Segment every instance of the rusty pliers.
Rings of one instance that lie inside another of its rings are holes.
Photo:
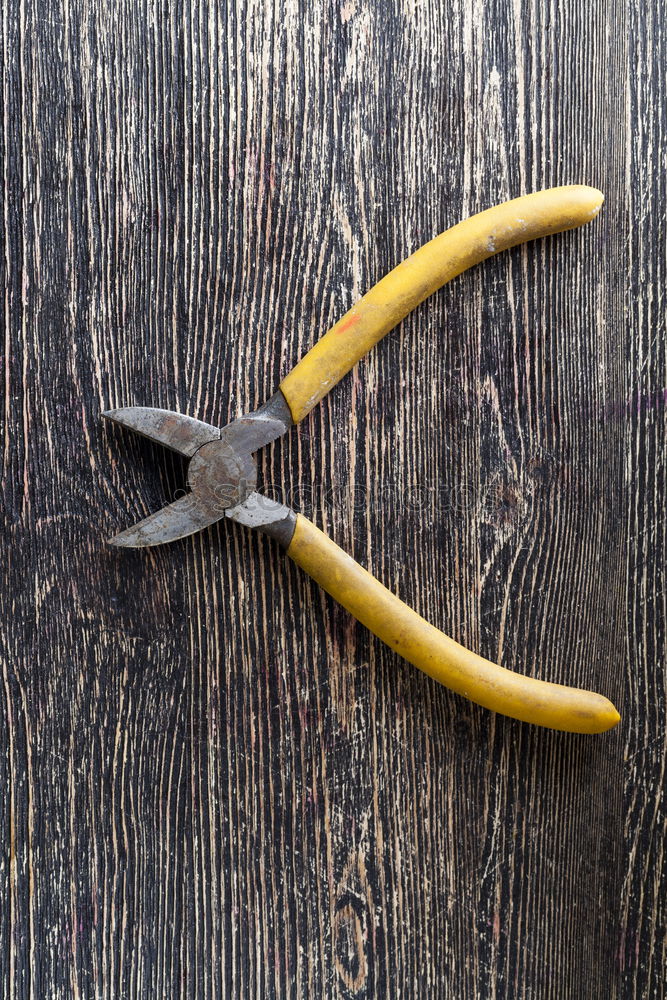
[[[621,718],[609,700],[599,694],[519,675],[480,657],[437,630],[383,586],[305,517],[257,492],[254,452],[278,438],[304,417],[371,347],[432,292],[471,266],[500,251],[529,240],[578,226],[596,217],[603,201],[600,191],[584,186],[565,186],[521,197],[469,218],[423,246],[380,281],[336,323],[283,380],[277,393],[255,412],[238,419],[221,429],[183,414],[146,407],[121,408],[103,413],[107,418],[189,458],[188,493],[111,540],[116,546],[151,546],[190,535],[223,517],[259,529],[278,541],[292,559],[361,622],[400,655],[449,688],[483,706],[512,717],[559,730],[587,733],[602,732],[614,726]]]

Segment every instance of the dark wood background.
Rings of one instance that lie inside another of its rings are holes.
[[[665,646],[666,191],[665,36],[661,4],[556,2],[229,0],[5,0],[2,9],[2,491],[5,523],[0,632],[0,995],[4,998],[517,998],[539,1000],[664,997],[667,933]],[[607,203],[594,225],[491,260],[445,288],[384,341],[301,426],[262,459],[263,482],[290,490],[293,503],[437,625],[490,658],[544,678],[597,688],[619,705],[623,723],[601,738],[555,734],[492,715],[439,687],[387,651],[262,538],[226,524],[164,549],[115,552],[104,538],[159,507],[183,485],[183,465],[156,448],[102,426],[101,409],[124,404],[158,404],[221,423],[262,402],[311,343],[392,265],[459,218],[520,193],[570,181],[602,187]]]

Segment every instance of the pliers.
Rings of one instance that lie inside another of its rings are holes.
[[[519,675],[471,652],[432,626],[381,584],[312,523],[283,504],[267,498],[256,490],[257,471],[253,454],[300,422],[369,349],[431,293],[472,265],[519,243],[581,225],[597,216],[603,201],[602,193],[590,187],[574,185],[538,192],[504,203],[465,220],[427,243],[382,279],[331,328],[282,381],[277,392],[259,409],[219,428],[180,413],[147,407],[131,407],[105,411],[105,417],[189,458],[187,494],[110,540],[115,546],[149,546],[183,538],[223,518],[261,530],[276,540],[291,558],[364,625],[402,657],[454,691],[491,710],[552,729],[583,733],[605,732],[621,719],[611,702],[599,694]]]

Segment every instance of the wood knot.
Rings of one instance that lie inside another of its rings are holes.
[[[334,910],[333,923],[334,960],[337,971],[346,989],[353,994],[357,994],[365,987],[368,976],[368,916],[365,902],[351,892],[347,892],[337,900]]]
[[[487,488],[484,498],[482,513],[483,519],[497,530],[504,532],[514,530],[524,523],[530,511],[530,498],[532,491],[529,486],[512,478],[498,476],[492,484]]]
[[[374,937],[372,892],[367,874],[363,855],[360,850],[353,850],[344,868],[332,914],[333,955],[336,970],[347,995],[356,996],[364,990],[370,990],[372,974],[372,950]]]

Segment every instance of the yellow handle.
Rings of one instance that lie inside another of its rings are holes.
[[[314,346],[281,383],[280,387],[289,406],[294,422],[300,421],[353,366],[365,354],[412,310],[436,290],[468,268],[501,251],[526,241],[573,228],[588,222],[596,216],[603,202],[603,193],[589,186],[573,185],[546,190],[518,198],[473,216],[433,239],[400,264],[360,299]]]
[[[432,626],[387,589],[301,514],[297,516],[295,532],[287,551],[289,556],[360,622],[405,659],[450,689],[487,708],[505,715],[553,729],[581,733],[597,733],[606,731],[619,723],[620,716],[609,700],[597,693],[546,682],[514,673],[471,652]]]

